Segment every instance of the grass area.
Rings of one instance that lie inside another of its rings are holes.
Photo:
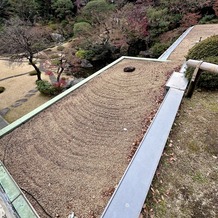
[[[218,133],[217,129],[218,123],[218,91],[214,92],[195,92],[191,99],[184,99],[180,111],[176,120],[160,163],[153,182],[152,187],[142,210],[141,217],[156,217],[161,218],[180,217],[213,218],[218,217],[218,170],[217,166],[218,150]]]
[[[51,99],[51,97],[40,94],[42,93],[38,93],[35,95],[30,97],[28,101],[23,103],[21,106],[13,108],[10,108],[10,110],[4,117],[5,120],[7,120],[7,122],[11,123],[25,115],[41,105]]]

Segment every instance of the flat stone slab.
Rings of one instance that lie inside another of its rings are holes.
[[[21,103],[23,102],[16,102],[12,105],[10,106],[14,108],[15,108],[23,104]]]
[[[39,91],[37,89],[33,89],[33,90],[28,91],[28,93],[35,93]]]
[[[36,94],[34,93],[30,93],[28,94],[27,94],[23,97],[30,97]]]
[[[0,115],[3,116],[7,114],[10,110],[10,108],[6,107],[8,108],[5,108],[1,110],[0,111]]]
[[[24,98],[22,99],[20,99],[15,102],[22,102],[22,103],[27,101],[29,99]]]

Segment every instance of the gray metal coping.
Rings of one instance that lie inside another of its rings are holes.
[[[5,197],[0,199],[4,200],[4,205],[8,208],[6,208],[9,214],[13,217],[13,215],[18,214],[20,216],[18,217],[27,218],[39,218],[38,214],[37,213],[31,205],[17,184],[14,180],[1,161],[0,162],[0,185],[4,191],[5,195]],[[13,213],[8,204],[10,204],[15,211],[17,213]],[[9,217],[11,216],[6,216]]]
[[[177,89],[171,87],[168,91],[152,123],[146,133],[140,145],[131,161],[118,185],[118,186],[107,205],[101,217],[102,218],[134,218],[139,217],[140,212],[146,198],[161,157],[164,148],[181,102],[184,94],[184,90]]]
[[[188,83],[188,79],[186,78],[184,73],[178,72],[173,72],[173,73],[167,82],[165,86],[166,91],[167,91],[171,88],[175,88],[180,90],[185,91],[186,88]]]
[[[63,98],[78,88],[86,83],[90,80],[102,73],[107,69],[111,67],[124,59],[138,60],[147,61],[161,62],[165,62],[168,60],[161,60],[149,58],[141,58],[125,56],[122,56],[122,57],[113,62],[85,79],[65,91],[57,96],[53,98],[47,102],[38,107],[29,113],[20,118],[12,123],[8,125],[2,129],[0,129],[0,138],[7,134],[19,126],[26,122],[33,117],[44,110]]]
[[[171,54],[176,48],[183,40],[189,33],[194,27],[193,25],[192,27],[188,28],[173,44],[157,59],[162,60],[167,60],[168,58]]]

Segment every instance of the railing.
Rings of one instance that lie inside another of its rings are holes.
[[[186,97],[192,97],[194,90],[202,72],[205,71],[207,71],[211,73],[218,73],[218,65],[206,62],[195,60],[194,60],[191,59],[186,62],[187,66],[194,67],[195,69],[195,70],[190,81],[186,95]]]

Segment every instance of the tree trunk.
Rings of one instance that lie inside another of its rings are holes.
[[[29,58],[29,63],[33,66],[37,74],[37,80],[42,80],[41,77],[41,72],[34,62],[33,61],[33,57],[29,57],[28,60]]]
[[[61,75],[64,69],[63,67],[60,67],[58,70],[57,82],[61,81],[60,80]]]
[[[57,77],[57,82],[61,81],[60,80],[61,75],[64,70],[63,64],[63,60],[62,57],[59,61],[59,66],[57,72],[58,76]]]

